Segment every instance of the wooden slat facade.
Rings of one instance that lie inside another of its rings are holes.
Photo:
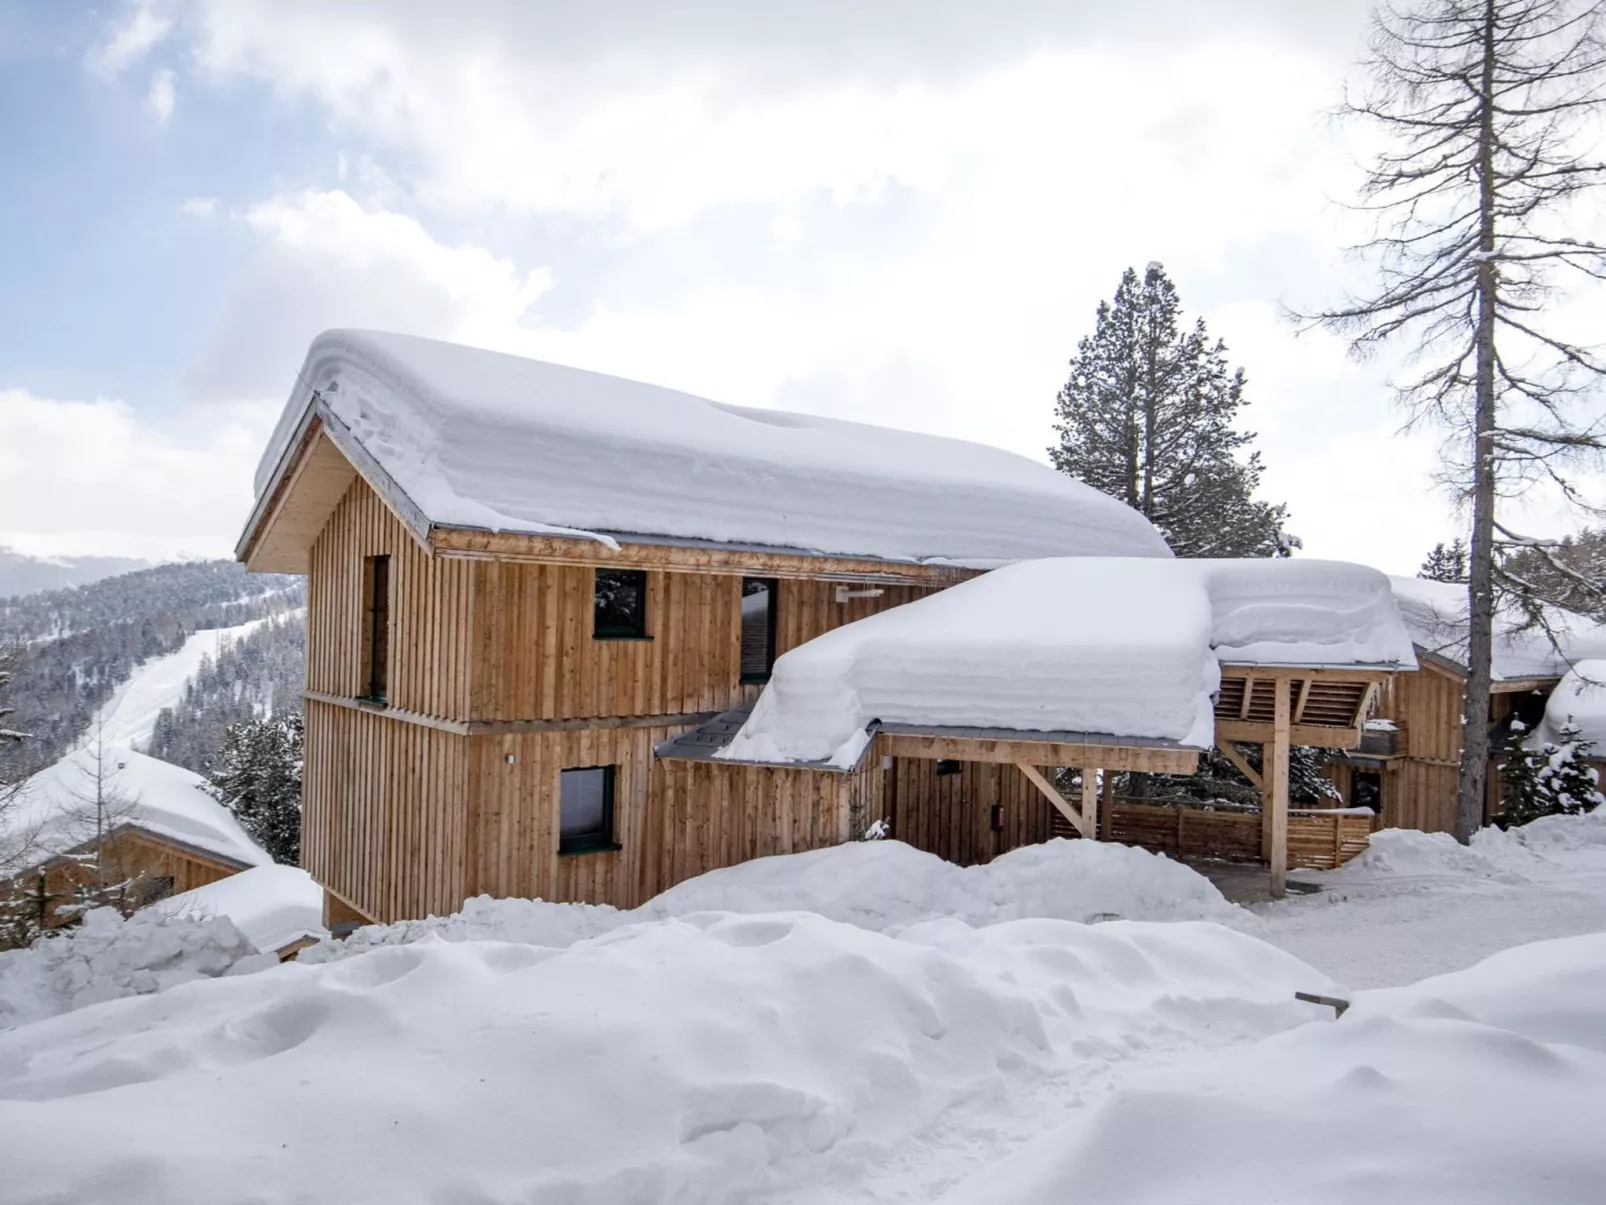
[[[956,773],[939,773],[940,760],[895,757],[883,791],[888,801],[892,837],[961,865],[986,863],[998,855],[1023,845],[1045,841],[1051,836],[1052,806],[1014,765],[980,762],[958,762]],[[993,828],[993,807],[1002,806],[1002,829]]]

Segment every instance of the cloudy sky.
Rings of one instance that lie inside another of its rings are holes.
[[[1362,46],[1363,0],[988,0],[575,0],[440,4],[399,0],[144,0],[99,6],[0,1],[0,542],[34,553],[227,554],[248,508],[252,467],[312,335],[329,326],[371,326],[467,342],[666,384],[730,402],[783,406],[983,440],[1043,458],[1066,361],[1125,267],[1159,260],[1247,372],[1268,500],[1285,501],[1308,554],[1354,558],[1405,572],[1460,526],[1429,480],[1435,437],[1399,435],[1382,364],[1354,365],[1331,337],[1296,334],[1279,307],[1331,303],[1354,270],[1342,258],[1355,148],[1327,117]]]

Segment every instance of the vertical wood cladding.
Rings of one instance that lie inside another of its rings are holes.
[[[1394,675],[1384,688],[1377,713],[1402,724],[1406,756],[1391,761],[1383,777],[1382,810],[1377,827],[1395,827],[1447,832],[1454,831],[1465,683],[1458,677],[1425,663],[1419,672]]]
[[[1002,763],[961,762],[957,773],[939,774],[936,759],[894,758],[886,790],[890,800],[892,835],[897,839],[961,865],[980,864],[1021,845],[1046,841],[1051,835],[1052,806],[1015,766]],[[1003,806],[1003,831],[993,831],[992,822],[994,806]]]

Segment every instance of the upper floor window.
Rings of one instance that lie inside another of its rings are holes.
[[[568,854],[614,850],[619,848],[614,835],[614,796],[615,766],[606,766],[565,769],[560,772],[560,813],[559,854]]]
[[[593,612],[594,617],[593,636],[598,639],[641,639],[647,637],[646,616],[647,576],[645,571],[596,569],[595,574]]]
[[[376,702],[386,702],[388,687],[388,661],[391,619],[390,556],[377,555],[364,560],[364,661],[365,697]]]
[[[775,661],[777,581],[769,578],[743,578],[742,582],[741,623],[740,680],[744,683],[766,682],[769,678]]]

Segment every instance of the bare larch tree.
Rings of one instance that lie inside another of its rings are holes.
[[[1488,763],[1492,628],[1504,590],[1523,603],[1522,583],[1499,573],[1502,556],[1518,546],[1543,557],[1548,542],[1514,533],[1496,514],[1498,501],[1544,482],[1570,504],[1588,506],[1574,472],[1603,449],[1601,418],[1585,413],[1606,364],[1595,348],[1573,341],[1556,309],[1562,286],[1606,279],[1606,248],[1575,235],[1589,220],[1584,204],[1604,169],[1591,150],[1599,116],[1606,51],[1599,32],[1603,4],[1566,0],[1422,0],[1408,7],[1383,6],[1374,13],[1369,60],[1370,88],[1346,100],[1343,111],[1382,136],[1382,148],[1368,164],[1357,208],[1374,216],[1373,236],[1355,251],[1376,271],[1373,291],[1309,318],[1348,337],[1359,356],[1396,344],[1408,351],[1407,367],[1394,383],[1410,424],[1431,423],[1447,431],[1441,476],[1470,507],[1472,523],[1468,572],[1469,658],[1456,827],[1463,842],[1482,824]]]

